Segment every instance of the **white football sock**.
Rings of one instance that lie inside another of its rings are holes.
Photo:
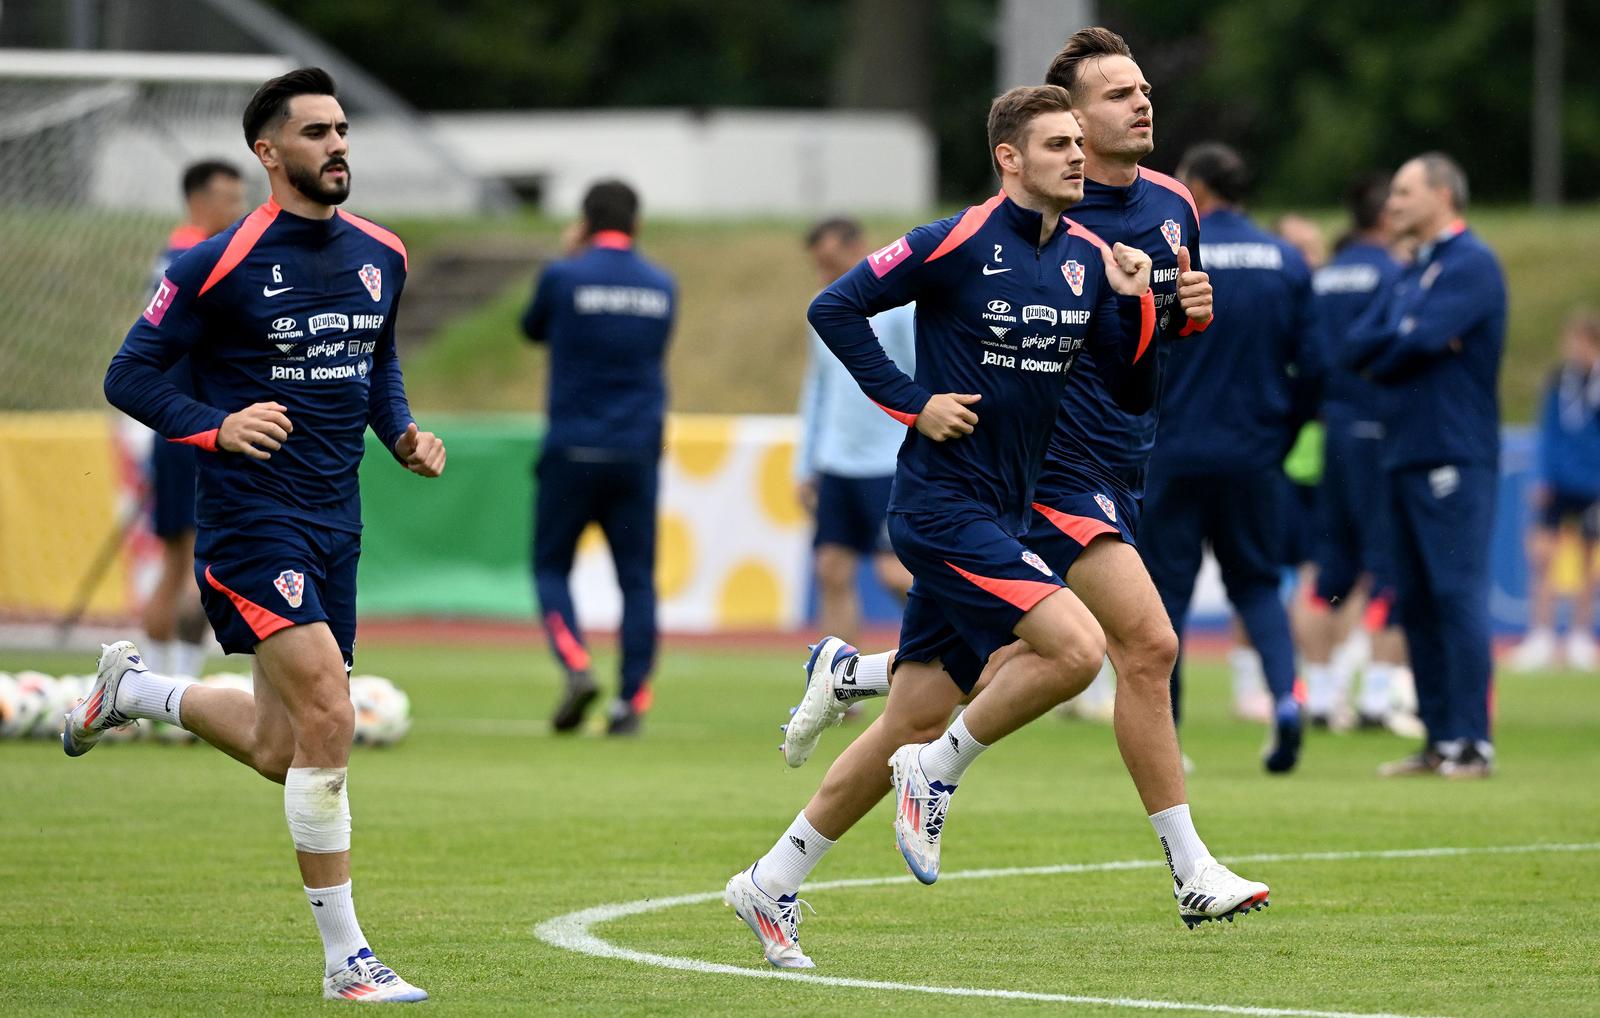
[[[346,967],[348,960],[368,945],[356,919],[352,895],[352,883],[348,881],[338,886],[326,888],[304,888],[324,946],[326,974],[331,974]]]
[[[128,669],[119,682],[115,705],[117,711],[130,717],[161,721],[180,726],[180,706],[185,691],[196,683],[188,678],[162,676],[151,671]]]
[[[1169,867],[1180,883],[1186,883],[1192,879],[1201,865],[1213,859],[1195,829],[1191,818],[1189,804],[1183,803],[1148,817],[1162,843]]]
[[[895,653],[894,650],[870,655],[859,655],[855,668],[855,688],[876,695],[887,695],[890,683],[889,674],[890,665]]]
[[[1330,713],[1335,702],[1334,682],[1331,668],[1329,664],[1308,663],[1303,668],[1307,693],[1306,708],[1309,713],[1315,715],[1326,715]]]
[[[775,898],[795,894],[823,856],[836,842],[820,835],[812,826],[802,810],[769,852],[760,858],[753,868],[752,879],[759,889]]]
[[[1359,709],[1361,714],[1375,718],[1385,717],[1389,713],[1390,701],[1390,681],[1395,667],[1391,663],[1374,661],[1368,665],[1363,676],[1359,697]]]
[[[1252,647],[1235,647],[1228,652],[1228,658],[1232,672],[1232,682],[1233,694],[1237,702],[1256,696],[1265,689],[1265,680],[1263,668],[1259,654]]]
[[[180,640],[174,640],[167,643],[163,651],[163,658],[166,664],[165,672],[170,675],[193,678],[198,676],[200,667],[203,663],[205,652],[201,644]]]
[[[919,753],[919,762],[928,779],[950,787],[956,786],[967,768],[988,746],[975,739],[968,730],[964,715],[955,719],[945,734],[938,739],[923,746]]]

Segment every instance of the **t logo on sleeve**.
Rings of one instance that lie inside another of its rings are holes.
[[[143,318],[153,326],[159,327],[166,311],[179,290],[167,277],[163,276],[150,302],[143,313]]]
[[[867,259],[869,265],[876,276],[880,279],[892,268],[911,254],[907,239],[903,236],[890,244],[870,254]]]

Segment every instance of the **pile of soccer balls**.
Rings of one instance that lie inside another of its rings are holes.
[[[0,738],[22,738],[59,739],[65,713],[89,692],[95,676],[71,675],[55,677],[32,670],[12,674],[0,672]],[[362,745],[383,746],[397,744],[408,732],[411,725],[410,701],[407,695],[386,678],[360,674],[350,679],[351,700],[355,711],[355,742]],[[103,743],[147,738],[171,744],[196,741],[191,732],[163,723],[140,720],[105,733]],[[232,673],[216,673],[199,680],[207,686],[253,691],[251,677]]]

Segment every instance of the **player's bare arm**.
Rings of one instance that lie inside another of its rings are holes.
[[[437,477],[442,474],[446,459],[446,452],[443,440],[433,433],[421,431],[413,421],[402,436],[396,440],[395,451],[405,468],[423,477]]]
[[[933,396],[917,416],[915,424],[917,430],[927,437],[939,442],[972,434],[979,420],[978,415],[967,407],[978,402],[982,397],[978,394],[940,393]]]
[[[1178,294],[1181,307],[1190,321],[1201,325],[1210,320],[1213,313],[1213,293],[1208,274],[1191,268],[1191,258],[1187,246],[1178,249]]]
[[[269,460],[272,452],[278,450],[293,430],[293,426],[286,414],[287,407],[275,402],[253,404],[226,417],[218,430],[217,446],[226,451],[240,453],[256,460]]]

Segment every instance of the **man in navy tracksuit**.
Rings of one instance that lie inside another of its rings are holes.
[[[1283,504],[1282,460],[1305,416],[1305,399],[1293,374],[1307,375],[1312,361],[1306,348],[1311,274],[1297,249],[1254,225],[1236,208],[1244,192],[1245,168],[1237,154],[1223,145],[1207,144],[1187,152],[1178,172],[1199,205],[1205,263],[1215,291],[1215,322],[1202,342],[1175,345],[1167,364],[1160,430],[1152,456],[1146,509],[1139,536],[1146,562],[1174,625],[1182,631],[1206,544],[1217,557],[1228,594],[1261,658],[1275,710],[1275,738],[1263,762],[1269,771],[1282,774],[1296,766],[1301,738],[1300,708],[1294,696],[1295,662],[1287,615],[1278,593]],[[1180,663],[1173,676],[1173,711],[1180,710]]]
[[[1373,302],[1389,291],[1400,270],[1386,246],[1390,235],[1382,217],[1389,190],[1389,174],[1364,177],[1352,185],[1346,199],[1352,219],[1352,235],[1341,243],[1330,262],[1313,273],[1313,326],[1324,368],[1320,412],[1325,427],[1324,472],[1317,494],[1316,578],[1304,647],[1307,711],[1313,723],[1343,728],[1347,717],[1348,676],[1336,674],[1330,660],[1352,610],[1360,611],[1360,599],[1345,606],[1363,578],[1367,579],[1368,617],[1376,622],[1372,655],[1361,688],[1358,711],[1362,727],[1380,727],[1389,711],[1390,677],[1404,663],[1402,641],[1389,612],[1394,597],[1392,570],[1388,567],[1389,514],[1376,508],[1387,505],[1382,457],[1382,393],[1378,386],[1338,362],[1352,325]]]
[[[548,640],[566,679],[566,692],[551,721],[556,731],[574,731],[597,692],[568,584],[579,537],[590,522],[598,522],[610,547],[623,599],[620,690],[607,715],[610,735],[635,734],[648,707],[657,636],[654,580],[658,475],[666,401],[664,360],[674,319],[676,287],[672,277],[633,250],[639,202],[631,187],[611,180],[592,186],[583,200],[583,248],[577,255],[550,265],[541,276],[521,323],[526,337],[550,347],[547,430],[538,467],[532,571]]]
[[[1488,705],[1492,672],[1489,608],[1489,549],[1497,487],[1499,447],[1498,380],[1507,315],[1506,288],[1497,257],[1460,219],[1467,200],[1466,176],[1448,156],[1430,152],[1403,165],[1393,179],[1387,210],[1393,229],[1421,245],[1414,262],[1354,326],[1344,349],[1344,362],[1381,386],[1386,406],[1384,462],[1388,475],[1397,606],[1414,670],[1420,716],[1427,730],[1427,744],[1417,754],[1382,768],[1385,775],[1437,773],[1452,777],[1485,777],[1494,769]]]
[[[412,420],[395,347],[395,319],[408,268],[404,244],[385,228],[338,208],[350,191],[348,124],[326,71],[304,67],[263,83],[244,110],[244,134],[270,179],[271,199],[232,227],[194,246],[170,267],[107,370],[104,388],[110,402],[168,439],[200,450],[194,570],[207,616],[225,652],[253,654],[254,693],[214,688],[148,670],[133,644],[123,640],[104,649],[95,687],[67,717],[62,744],[71,757],[91,750],[106,729],[137,716],[179,725],[284,786],[284,807],[310,908],[324,943],[326,999],[412,1002],[428,996],[374,958],[357,923],[351,893],[347,769],[354,717],[347,688],[356,637],[356,581],[361,529],[358,471],[369,426],[400,465],[424,477],[438,477],[446,463],[443,443]],[[164,374],[186,354],[192,366],[194,396],[187,395]]]

